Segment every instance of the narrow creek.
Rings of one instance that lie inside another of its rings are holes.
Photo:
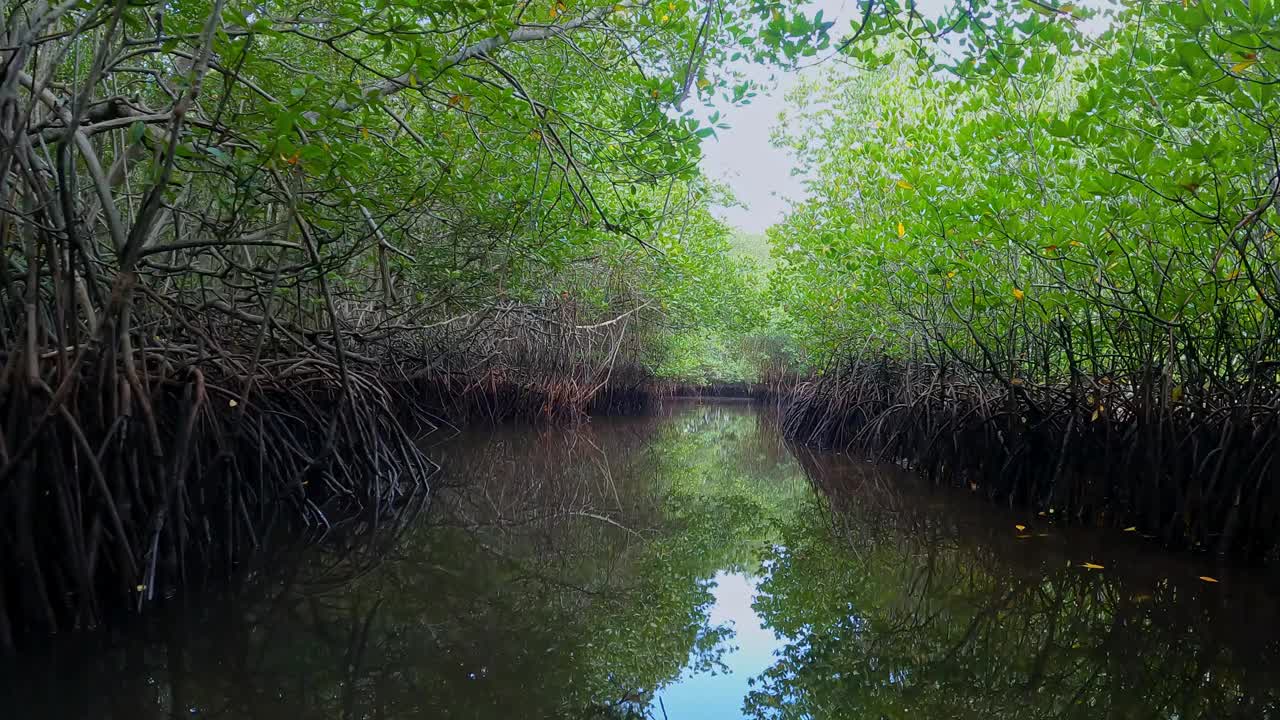
[[[930,489],[903,470],[791,447],[781,439],[769,414],[746,402],[689,403],[646,417],[598,418],[574,430],[508,427],[463,433],[431,449],[446,469],[430,511],[378,544],[328,542],[325,547],[276,556],[226,591],[181,601],[122,630],[66,637],[3,672],[4,717],[42,719],[99,718],[671,718],[1280,718],[1280,608],[1261,573],[1216,567],[1201,558],[1163,553],[1135,533],[1085,531],[988,505],[962,492]]]

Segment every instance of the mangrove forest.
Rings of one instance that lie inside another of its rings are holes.
[[[0,705],[21,718],[599,718],[603,719],[1280,718],[1280,147],[1280,0],[0,0]]]

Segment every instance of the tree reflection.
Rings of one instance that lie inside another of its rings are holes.
[[[690,408],[666,419],[620,419],[563,431],[501,428],[460,438],[434,449],[447,471],[427,522],[378,548],[381,564],[353,563],[354,554],[307,550],[248,577],[238,590],[142,624],[119,642],[91,635],[95,647],[65,647],[48,659],[14,671],[8,703],[24,718],[137,718],[191,717],[307,720],[311,718],[622,718],[647,716],[654,692],[682,674],[714,669],[731,638],[731,629],[710,624],[711,579],[717,570],[755,556],[755,543],[767,533],[769,513],[740,479],[740,463],[783,465],[789,457],[751,410],[707,407]]]
[[[789,639],[777,662],[759,678],[746,703],[749,713],[762,718],[1260,718],[1277,717],[1280,682],[1274,603],[1242,576],[1229,584],[1207,585],[1182,563],[1153,563],[1149,549],[1099,545],[1087,535],[1067,535],[1047,525],[1017,529],[949,494],[943,503],[901,471],[801,453],[802,464],[824,497],[786,529],[781,543],[770,551],[757,609],[767,624]],[[1080,560],[1107,557],[1104,572],[1082,568]]]
[[[1116,718],[1280,718],[1276,602],[1246,574],[1219,575],[1218,585],[1196,579],[1211,572],[1153,551],[1133,536],[1064,531],[1042,519],[999,513],[983,502],[932,490],[899,470],[788,449],[765,418],[748,405],[685,406],[668,417],[598,420],[567,432],[500,427],[432,449],[447,469],[428,516],[409,526],[390,517],[383,533],[356,533],[264,562],[231,587],[123,631],[69,638],[46,658],[29,658],[0,674],[0,707],[22,720],[206,718],[245,720],[390,720],[402,718],[662,718],[651,698],[687,674],[719,670],[733,633],[709,620],[716,571],[760,577],[756,612],[784,641],[774,663],[744,692],[747,713],[762,718]]]

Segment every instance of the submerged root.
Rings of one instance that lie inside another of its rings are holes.
[[[223,362],[205,361],[173,370],[158,356],[140,358],[137,382],[102,362],[86,361],[56,389],[44,384],[7,383],[3,388],[4,429],[0,476],[0,648],[11,647],[25,636],[95,625],[112,612],[141,608],[180,588],[227,575],[276,528],[309,531],[340,541],[380,526],[392,511],[425,496],[427,481],[436,469],[397,420],[393,393],[375,376],[347,369],[322,359],[265,362],[250,376]]]
[[[1171,545],[1270,559],[1280,554],[1280,497],[1276,497],[1280,404],[1209,403],[1203,398],[1171,400],[1148,388],[1128,386],[1108,378],[1079,382],[1073,387],[1002,383],[955,373],[936,366],[882,362],[861,362],[797,388],[782,421],[786,436],[803,443],[855,451],[875,459],[906,462],[935,483],[963,487],[999,502],[1022,505],[1069,522],[1134,529]]]

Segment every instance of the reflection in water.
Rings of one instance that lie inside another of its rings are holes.
[[[715,578],[714,601],[710,614],[711,623],[728,625],[734,629],[733,647],[721,657],[724,672],[688,673],[659,693],[660,703],[653,714],[673,718],[740,718],[744,696],[752,679],[773,664],[776,650],[782,645],[776,634],[764,626],[753,606],[757,592],[757,578],[739,573],[718,573]]]
[[[1126,537],[1061,532],[1039,518],[1025,519],[966,502],[966,498],[928,493],[904,473],[801,452],[808,473],[826,500],[788,527],[766,561],[769,568],[757,607],[768,625],[789,639],[748,700],[748,707],[757,717],[891,718],[1277,718],[1280,683],[1276,604],[1243,572],[1209,584],[1207,570],[1126,542]]]
[[[924,488],[902,471],[786,448],[767,418],[749,404],[683,405],[664,417],[600,419],[570,432],[509,428],[466,434],[435,449],[449,476],[427,519],[377,550],[384,562],[371,566],[344,552],[310,550],[253,571],[220,596],[197,598],[124,631],[63,639],[45,656],[26,658],[0,675],[0,704],[8,717],[45,719],[194,717],[272,719],[389,718],[1172,718],[1280,718],[1276,604],[1244,573],[1224,574],[1150,551],[1132,537],[1063,532],[1040,518],[1024,518]]]

